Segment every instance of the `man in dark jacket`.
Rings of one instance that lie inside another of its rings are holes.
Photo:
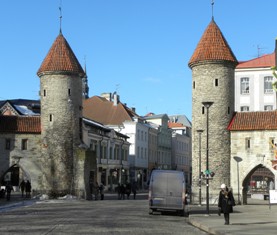
[[[232,193],[225,184],[221,184],[221,189],[219,193],[218,205],[219,209],[219,214],[220,216],[220,212],[224,214],[225,224],[225,225],[229,225],[230,223],[230,216],[229,214],[233,212],[233,206],[235,206],[235,201]]]

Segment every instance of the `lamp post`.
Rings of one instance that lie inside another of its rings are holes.
[[[237,174],[238,188],[238,205],[242,204],[241,203],[240,200],[240,196],[239,181],[239,162],[243,161],[241,160],[243,159],[237,156],[235,156],[233,157],[236,162],[237,162]]]
[[[200,129],[198,130],[197,131],[199,135],[199,206],[201,206],[201,135],[203,132],[204,131]]]
[[[202,102],[203,106],[205,107],[207,111],[206,126],[206,159],[206,170],[208,173],[209,169],[209,109],[213,103],[214,102]],[[207,215],[209,215],[209,177],[206,177],[206,205]]]

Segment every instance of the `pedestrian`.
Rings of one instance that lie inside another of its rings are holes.
[[[131,192],[131,187],[130,183],[127,183],[126,186],[126,191],[127,199],[129,199]]]
[[[5,188],[6,192],[6,197],[7,201],[9,201],[11,196],[11,192],[13,189],[12,185],[8,182],[7,183]]]
[[[19,186],[22,194],[22,197],[24,197],[25,187],[26,185],[25,180],[22,180]]]
[[[29,180],[28,179],[25,185],[26,198],[30,198],[31,196],[31,184]]]
[[[104,183],[100,183],[99,189],[101,200],[105,199],[104,198],[104,192],[105,186],[102,184]]]
[[[121,185],[122,184],[118,183],[117,190],[118,196],[118,200],[122,199],[121,198]]]
[[[5,192],[6,194],[5,189],[2,188],[0,191],[0,198],[5,198]]]
[[[222,184],[221,187],[221,189],[219,193],[218,203],[219,211],[219,216],[222,212],[224,214],[225,224],[225,225],[229,225],[230,223],[230,213],[234,212],[233,211],[233,206],[235,206],[235,201],[232,193],[230,189],[224,184]]]
[[[99,185],[97,181],[94,188],[95,200],[98,200],[99,192]]]
[[[137,183],[135,182],[133,182],[131,188],[133,195],[133,199],[136,199],[137,187]]]
[[[126,189],[124,184],[121,184],[120,188],[121,196],[120,194],[120,199],[124,200],[125,198],[125,189]]]

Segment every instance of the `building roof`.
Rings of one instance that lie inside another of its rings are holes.
[[[0,133],[25,133],[40,134],[41,132],[41,121],[40,117],[30,116],[32,117],[26,116],[0,116]]]
[[[83,77],[85,73],[84,72],[75,55],[70,46],[62,34],[63,33],[60,33],[54,42],[47,55],[41,65],[37,73],[39,77],[40,76],[44,74],[60,73],[64,73],[66,74],[71,73],[79,75]]]
[[[125,121],[133,121],[134,116],[135,117],[139,117],[138,115],[126,106],[120,102],[116,103],[115,105],[113,101],[110,101],[103,97],[98,96],[94,96],[90,98],[83,101],[83,117],[86,118],[99,122],[105,125],[121,125]]]
[[[226,40],[221,31],[213,19],[212,20],[206,29],[195,50],[188,64],[190,68],[191,67],[200,62],[215,61],[227,61],[232,62],[236,65],[238,63],[236,58],[228,44]]]
[[[22,115],[31,116],[40,115],[40,101],[38,100],[17,99],[16,99],[12,99],[14,100],[1,100],[0,103],[0,115]]]
[[[153,113],[149,113],[145,116],[144,117],[145,120],[158,119],[166,118],[169,119],[168,115],[166,114],[157,114],[157,115]]]
[[[246,61],[239,62],[239,63],[236,67],[236,69],[251,68],[271,67],[275,66],[275,52],[272,52],[274,53],[264,55],[254,59]]]
[[[250,112],[239,112],[235,114],[230,123],[228,127],[228,130],[233,131],[239,131],[260,130],[277,130],[277,111],[275,110],[276,111]]]
[[[179,123],[184,124],[182,125],[190,128],[192,127],[191,121],[187,118],[187,116],[186,115],[174,114],[176,115],[169,115],[170,122],[175,123]]]

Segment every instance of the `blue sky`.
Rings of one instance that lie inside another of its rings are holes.
[[[191,71],[187,65],[204,31],[210,22],[212,17],[211,0],[77,0],[0,0],[0,62],[1,74],[0,99],[39,99],[39,80],[36,73],[59,32],[59,7],[62,6],[62,31],[82,66],[86,63],[90,92],[90,96],[99,95],[104,92],[117,92],[120,96],[121,101],[131,107],[135,107],[138,114],[143,115],[149,112],[157,114],[184,114],[191,120],[192,99],[191,78]],[[214,18],[239,61],[252,59],[262,54],[272,53],[275,46],[275,39],[277,35],[276,18],[277,0],[214,0]]]

